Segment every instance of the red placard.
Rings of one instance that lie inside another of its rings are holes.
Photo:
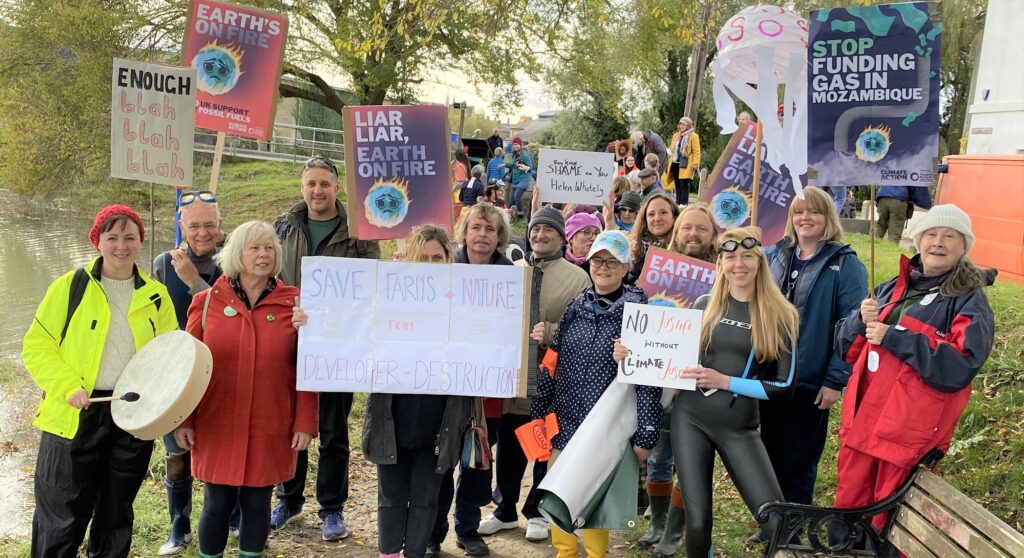
[[[690,308],[697,298],[709,292],[714,282],[716,271],[716,264],[707,262],[651,246],[647,253],[644,266],[636,285],[648,294],[650,305],[685,308]]]
[[[278,89],[288,24],[287,15],[212,0],[193,0],[190,7],[182,53],[182,65],[197,69],[196,126],[245,137],[266,140],[272,136]]]

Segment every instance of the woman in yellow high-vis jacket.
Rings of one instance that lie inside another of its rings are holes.
[[[110,395],[122,370],[138,349],[160,334],[177,329],[175,313],[166,288],[134,266],[146,234],[139,215],[124,205],[111,205],[97,213],[89,238],[101,255],[83,268],[85,273],[70,271],[50,284],[24,339],[22,357],[27,370],[44,393],[34,423],[42,431],[35,473],[36,510],[33,519],[31,556],[75,558],[91,520],[89,555],[124,557],[129,554],[133,521],[132,505],[147,471],[154,442],[140,440],[117,427],[112,421],[109,404],[89,404],[89,398]],[[68,320],[73,289],[81,298]]]

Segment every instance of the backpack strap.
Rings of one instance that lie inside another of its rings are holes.
[[[212,295],[212,288],[208,290],[207,295],[204,301],[203,310],[201,318],[201,325],[205,333],[206,324],[208,311],[209,306]]]
[[[62,344],[67,332],[71,320],[82,300],[89,281],[85,268],[80,266],[76,269],[70,285],[68,308],[66,316],[66,320],[60,334],[59,342],[59,346]]]

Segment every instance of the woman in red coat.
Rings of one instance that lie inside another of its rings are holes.
[[[216,259],[224,273],[210,289],[196,295],[190,308],[186,330],[206,344],[212,352],[214,366],[210,385],[195,412],[175,432],[176,441],[184,449],[192,450],[192,475],[205,482],[205,497],[199,525],[200,556],[215,558],[223,556],[228,534],[228,520],[237,501],[242,511],[239,538],[240,556],[261,556],[269,533],[270,505],[273,486],[294,476],[297,451],[306,449],[317,432],[317,394],[296,391],[296,367],[297,333],[292,323],[292,312],[299,290],[277,279],[282,264],[280,243],[270,224],[252,220],[235,229]]]

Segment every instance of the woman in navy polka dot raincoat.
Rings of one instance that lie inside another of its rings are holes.
[[[554,374],[542,373],[531,409],[532,418],[539,419],[552,411],[557,415],[558,433],[552,438],[552,462],[566,446],[586,417],[616,376],[617,365],[612,356],[614,340],[620,337],[625,302],[647,303],[647,295],[638,288],[622,283],[630,263],[628,238],[619,231],[606,231],[596,239],[587,257],[593,284],[571,302],[561,320],[551,346],[558,356]],[[631,441],[639,458],[645,460],[659,438],[662,409],[660,402],[661,388],[637,385],[637,429]],[[607,548],[609,534],[607,530],[584,529],[584,545],[588,556],[602,556]],[[552,526],[552,542],[560,556],[576,556],[576,536]]]

